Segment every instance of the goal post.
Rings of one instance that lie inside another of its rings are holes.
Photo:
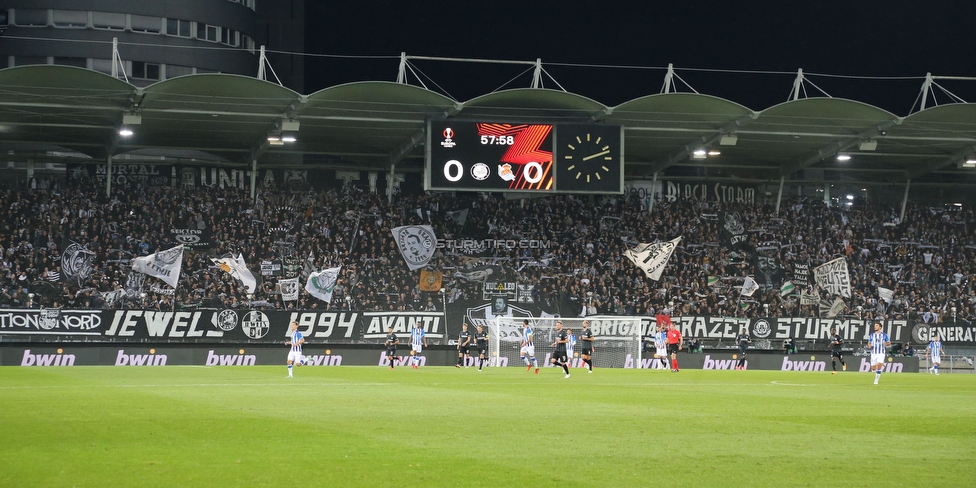
[[[584,367],[580,354],[584,344],[581,339],[582,323],[587,320],[594,336],[593,347],[593,363],[595,368],[636,368],[641,366],[642,341],[641,332],[641,317],[619,316],[594,316],[585,318],[567,318],[551,317],[535,318],[513,317],[496,317],[494,325],[489,332],[491,356],[496,357],[495,365],[526,366],[520,355],[520,347],[523,321],[527,320],[533,331],[535,352],[540,367],[550,367],[549,361],[555,349],[552,345],[555,340],[556,322],[562,322],[564,329],[570,329],[577,339],[571,359],[572,367]]]

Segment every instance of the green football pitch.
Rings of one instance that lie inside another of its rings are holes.
[[[0,486],[801,486],[972,486],[976,451],[976,375],[885,374],[875,387],[871,373],[680,371],[604,369],[591,374],[576,369],[568,380],[557,369],[545,368],[537,375],[515,368],[477,370],[448,368],[296,367],[294,379],[285,379],[285,367],[165,367],[0,368]]]

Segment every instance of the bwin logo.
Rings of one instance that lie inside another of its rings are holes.
[[[115,366],[165,366],[167,361],[167,355],[162,354],[158,355],[155,354],[155,349],[150,349],[150,354],[146,355],[127,355],[124,350],[119,350],[115,364]]]
[[[26,349],[20,366],[74,366],[75,360],[75,355],[71,354],[63,354],[63,349],[58,349],[56,354],[31,354],[31,349]]]
[[[224,355],[216,355],[214,350],[209,350],[205,365],[207,366],[254,366],[256,362],[256,355],[245,355],[243,348],[238,354]]]

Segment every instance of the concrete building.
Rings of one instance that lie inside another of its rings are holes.
[[[302,51],[305,29],[294,29],[293,24],[301,25],[304,9],[301,5],[282,12],[292,1],[281,2],[281,10],[268,0],[164,0],[152,2],[122,0],[1,0],[0,5],[0,30],[6,25],[0,44],[0,67],[42,64],[71,65],[111,74],[113,66],[113,38],[118,38],[118,71],[124,73],[130,83],[140,86],[188,74],[216,72],[255,76],[258,70],[258,52],[260,45],[281,40],[285,45],[268,44],[267,48],[282,51]],[[288,56],[289,65],[281,67],[279,77],[290,88],[300,90],[303,72],[301,56]],[[256,4],[260,1],[267,1],[266,14],[260,14]]]

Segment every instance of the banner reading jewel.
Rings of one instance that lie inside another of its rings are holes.
[[[390,325],[398,335],[408,334],[411,327],[419,321],[431,344],[444,344],[457,337],[462,321],[491,328],[497,316],[535,318],[559,316],[544,311],[535,304],[507,302],[496,311],[494,302],[458,301],[448,305],[448,322],[444,323],[444,313],[438,312],[277,311],[243,310],[236,309],[166,312],[143,310],[0,309],[0,337],[30,337],[31,340],[55,340],[83,336],[87,342],[143,341],[221,343],[284,342],[290,321],[297,321],[303,334],[312,342],[341,343],[381,343]],[[797,317],[734,318],[701,316],[682,316],[671,318],[685,338],[733,339],[744,326],[754,340],[826,339],[832,326],[848,342],[865,342],[870,334],[873,322],[868,320]],[[946,345],[976,345],[976,325],[966,323],[927,325],[901,320],[883,322],[884,330],[894,342],[912,341],[917,344],[925,344],[938,332]],[[593,318],[597,335],[631,335],[633,331],[624,333],[604,324],[611,317]],[[643,317],[639,333],[645,337],[654,334],[655,317]]]

